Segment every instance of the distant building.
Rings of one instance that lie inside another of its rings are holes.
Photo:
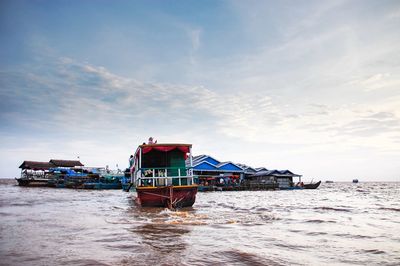
[[[201,182],[208,181],[208,184],[214,178],[219,177],[217,176],[225,177],[229,176],[239,178],[246,186],[253,187],[263,187],[280,188],[284,189],[294,186],[294,177],[298,177],[300,182],[301,175],[295,174],[289,170],[270,170],[265,167],[261,167],[255,168],[244,164],[228,161],[222,162],[209,155],[200,155],[193,157],[193,169],[194,175],[198,176]]]
[[[288,170],[263,170],[266,168],[256,168],[260,170],[253,174],[246,177],[249,183],[260,183],[269,184],[276,183],[279,188],[283,189],[291,187],[293,187],[294,184],[293,177],[298,177],[300,182],[301,180],[301,175],[295,174]]]
[[[229,161],[222,162],[208,155],[201,155],[193,157],[193,169],[194,175],[201,176],[214,176],[221,175],[225,176],[230,175],[237,175],[241,178],[245,177],[244,176],[244,169],[239,166],[239,165]]]

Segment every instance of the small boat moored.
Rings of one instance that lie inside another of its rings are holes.
[[[320,181],[316,183],[314,183],[304,184],[304,189],[314,189],[318,188],[321,183],[321,181]]]
[[[49,175],[49,169],[54,166],[48,162],[29,161],[25,161],[18,167],[21,168],[21,178],[15,178],[19,186],[36,187],[45,187],[48,185]]]
[[[172,209],[192,206],[195,202],[198,187],[194,180],[192,165],[192,161],[191,144],[143,144],[138,147],[135,153],[132,169],[131,182],[134,188],[134,198],[136,203],[143,207],[167,207]],[[187,158],[189,163],[186,165]]]

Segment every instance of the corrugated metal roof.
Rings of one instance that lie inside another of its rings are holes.
[[[76,160],[65,160],[51,159],[50,162],[51,163],[56,166],[59,167],[71,167],[80,166],[84,166],[80,161]]]
[[[31,161],[25,161],[18,167],[22,169],[40,170],[47,170],[50,168],[55,167],[55,165],[49,162],[45,162]]]
[[[250,177],[265,176],[277,176],[275,177],[290,176],[294,177],[297,176],[302,176],[300,175],[295,174],[288,170],[268,170],[266,171],[260,171],[252,175],[250,175]]]

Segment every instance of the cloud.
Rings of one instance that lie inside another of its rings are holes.
[[[339,129],[339,134],[346,134],[346,135],[366,137],[371,136],[382,134],[386,134],[390,132],[400,132],[400,119],[387,119],[383,120],[375,119],[358,119],[360,120],[355,120],[345,125]]]
[[[358,118],[338,128],[338,134],[342,134],[347,135],[364,137],[393,134],[398,135],[400,134],[400,118],[391,112],[367,112]]]
[[[200,47],[201,43],[200,39],[202,30],[200,29],[194,29],[189,32],[190,40],[191,38],[192,47],[193,51],[197,51]]]
[[[135,125],[140,128],[148,124],[171,129],[175,126],[179,131],[177,124],[190,122],[191,117],[214,102],[215,94],[201,86],[189,86],[152,83],[145,83],[115,75],[103,67],[99,67],[65,58],[59,59],[47,66],[46,73],[52,73],[45,77],[30,70],[22,70],[15,74],[5,73],[2,77],[2,82],[7,89],[2,90],[2,95],[8,99],[11,105],[18,103],[19,107],[3,110],[2,115],[3,119],[7,114],[14,113],[12,122],[23,124],[27,127],[43,126],[44,119],[49,123],[48,127],[65,132],[90,132],[95,131],[99,133],[109,130],[102,123],[108,124],[115,130],[123,130],[127,125]],[[199,113],[199,117],[208,118],[206,113],[203,117]],[[26,108],[19,108],[24,104]]]
[[[94,133],[98,139],[108,139],[113,131],[121,137],[129,138],[132,132],[143,137],[150,131],[168,132],[174,134],[202,132],[206,129],[226,137],[254,143],[304,145],[308,150],[312,146],[325,147],[327,143],[352,143],[356,145],[366,145],[360,138],[379,136],[384,139],[398,130],[399,121],[395,112],[390,106],[385,110],[380,107],[381,101],[371,105],[355,105],[339,106],[335,104],[323,104],[316,102],[306,103],[282,100],[276,95],[263,93],[257,90],[248,90],[244,92],[210,90],[203,86],[192,86],[139,81],[113,73],[106,68],[67,58],[61,58],[40,67],[40,74],[31,69],[23,69],[15,73],[3,73],[0,77],[6,89],[1,92],[12,105],[18,102],[20,107],[2,111],[3,133],[14,124],[26,129],[66,136],[67,135],[89,140]],[[352,135],[352,140],[344,140],[346,135]],[[47,68],[46,75],[41,75],[42,70]],[[391,145],[385,140],[385,147]],[[392,108],[397,105],[394,99]],[[24,103],[26,108],[20,108]],[[332,148],[338,149],[341,145]]]
[[[400,80],[398,76],[394,76],[390,73],[377,73],[379,74],[375,74],[363,79],[357,79],[350,82],[349,81],[349,85],[354,86],[360,87],[361,88],[365,91],[367,92],[371,92],[376,90],[389,89],[396,89],[400,84]]]

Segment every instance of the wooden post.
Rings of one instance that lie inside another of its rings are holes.
[[[173,209],[174,208],[173,203],[173,187],[171,186],[169,186],[169,194],[168,207],[169,209]]]

